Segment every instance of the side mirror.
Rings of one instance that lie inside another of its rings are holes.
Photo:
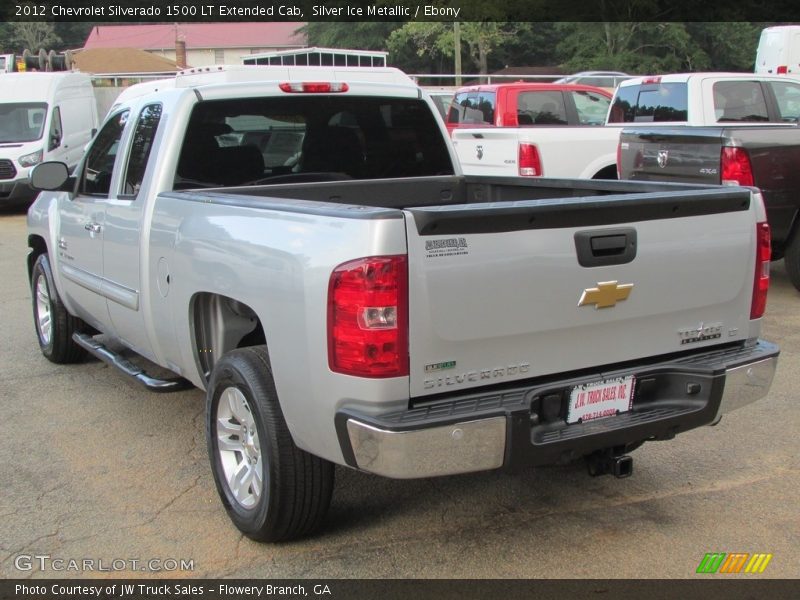
[[[67,165],[61,162],[52,161],[40,163],[32,170],[30,178],[30,185],[35,189],[41,191],[69,191],[65,186],[69,179],[69,171]]]

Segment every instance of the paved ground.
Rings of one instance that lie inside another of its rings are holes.
[[[203,429],[203,394],[196,390],[170,395],[150,394],[98,361],[66,367],[52,365],[39,354],[30,313],[30,295],[26,280],[24,215],[0,215],[0,411],[0,577],[78,575],[74,572],[18,572],[13,565],[19,555],[48,555],[55,559],[136,560],[192,559],[196,576],[291,577],[691,577],[705,552],[769,552],[775,555],[763,577],[800,577],[800,465],[800,413],[795,376],[800,370],[800,295],[789,284],[781,263],[775,266],[764,335],[782,345],[783,355],[770,397],[729,416],[718,426],[689,432],[668,443],[652,443],[635,452],[635,475],[629,479],[589,478],[581,467],[543,469],[516,475],[490,473],[422,481],[393,481],[340,469],[325,532],[311,540],[281,545],[259,545],[244,538],[232,527],[218,500],[207,462]]]

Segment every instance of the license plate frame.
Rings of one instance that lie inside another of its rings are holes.
[[[567,424],[575,424],[614,416],[630,411],[633,401],[635,376],[630,375],[626,376],[615,377],[587,383],[576,386],[571,389],[566,420]]]

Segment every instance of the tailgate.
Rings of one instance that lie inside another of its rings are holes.
[[[409,260],[410,383],[412,398],[607,365],[747,338],[755,259],[755,216],[749,191],[740,187],[704,190],[417,208],[405,210]]]
[[[493,128],[462,130],[457,128],[453,134],[453,143],[464,172],[473,175],[519,175],[519,144],[535,145],[541,175],[550,178],[591,178],[603,170],[615,164],[620,127],[556,126],[535,126],[523,128]]]
[[[511,128],[492,128],[488,127],[475,129],[455,129],[452,134],[453,145],[464,173],[474,175],[518,175],[518,130]]]
[[[620,171],[621,179],[713,184],[720,184],[720,167],[722,140],[722,128],[685,127],[674,129],[658,129],[654,130],[628,129],[623,130],[620,137]]]

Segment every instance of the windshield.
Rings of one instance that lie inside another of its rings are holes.
[[[2,103],[0,107],[0,143],[19,142],[30,142],[40,139],[43,133],[47,104],[43,103]]]

